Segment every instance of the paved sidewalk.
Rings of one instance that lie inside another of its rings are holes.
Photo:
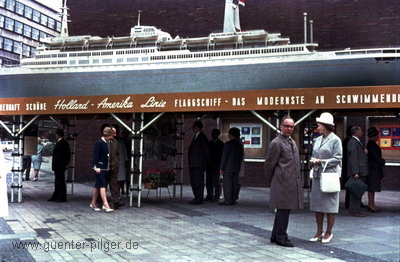
[[[162,189],[162,201],[156,199],[154,189],[150,192],[148,200],[143,202],[141,208],[126,206],[112,213],[94,212],[89,207],[92,183],[82,184],[75,184],[74,194],[68,196],[68,203],[55,203],[47,201],[53,191],[53,176],[51,172],[42,171],[39,182],[30,181],[24,182],[24,201],[20,203],[10,203],[10,215],[4,219],[0,218],[0,261],[244,261],[400,261],[399,237],[400,231],[399,192],[385,191],[377,194],[377,203],[384,212],[377,214],[368,213],[366,218],[355,218],[347,215],[347,210],[341,208],[334,229],[333,241],[329,244],[313,243],[307,241],[315,232],[314,214],[306,209],[301,211],[293,211],[290,217],[289,234],[296,248],[285,248],[269,243],[274,214],[268,207],[269,188],[242,188],[238,206],[223,206],[207,202],[203,205],[193,206],[186,203],[191,197],[190,187],[184,186],[183,198],[169,200],[166,189]],[[143,190],[143,197],[147,195],[147,190]]]

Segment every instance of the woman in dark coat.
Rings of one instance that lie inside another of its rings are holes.
[[[111,128],[107,127],[103,129],[103,134],[102,138],[97,141],[94,146],[93,161],[93,170],[95,171],[96,179],[95,185],[93,189],[92,196],[92,200],[90,206],[94,211],[100,211],[100,208],[98,207],[96,202],[99,195],[100,195],[103,205],[102,210],[103,208],[106,212],[110,212],[114,211],[110,207],[107,200],[106,191],[107,183],[106,181],[107,171],[109,167],[109,152],[108,143],[113,137],[113,132]]]
[[[382,158],[382,152],[380,148],[377,143],[379,134],[378,130],[374,127],[370,127],[367,132],[369,139],[366,147],[368,151],[369,171],[369,175],[367,176],[368,194],[368,211],[373,212],[380,212],[378,208],[376,207],[375,202],[375,192],[381,192],[381,180],[383,176],[383,168],[385,165],[385,159]]]

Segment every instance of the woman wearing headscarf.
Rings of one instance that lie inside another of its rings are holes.
[[[322,113],[321,116],[316,119],[318,125],[317,129],[320,135],[315,141],[313,149],[311,161],[313,168],[312,190],[310,208],[315,213],[317,228],[317,233],[308,241],[315,242],[320,241],[323,243],[329,243],[332,239],[333,235],[332,231],[335,221],[336,215],[339,210],[339,192],[333,193],[326,193],[321,191],[320,184],[321,175],[322,171],[326,173],[337,173],[342,164],[342,145],[341,140],[338,136],[334,134],[334,117],[329,113]],[[327,227],[325,233],[323,229],[324,214],[327,213]]]

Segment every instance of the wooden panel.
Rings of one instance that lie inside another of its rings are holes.
[[[187,112],[210,111],[269,110],[335,109],[389,108],[400,108],[400,86],[369,86],[363,87],[317,88],[293,89],[266,90],[260,91],[205,92],[177,93],[116,95],[100,96],[42,97],[32,98],[0,98],[0,113],[4,115],[55,114],[82,114],[105,113],[148,112]]]

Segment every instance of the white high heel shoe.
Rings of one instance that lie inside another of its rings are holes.
[[[333,234],[331,234],[330,237],[329,237],[326,239],[322,238],[321,243],[326,244],[326,243],[330,243],[333,237]]]
[[[91,207],[94,211],[99,212],[101,209],[92,205],[91,203],[90,205],[90,209]]]
[[[323,240],[324,234],[323,232],[320,236],[314,237],[308,240],[311,242],[316,242],[321,241],[322,238]]]
[[[114,211],[114,209],[108,208],[107,208],[104,206],[101,208],[107,212],[107,213],[110,212]]]

